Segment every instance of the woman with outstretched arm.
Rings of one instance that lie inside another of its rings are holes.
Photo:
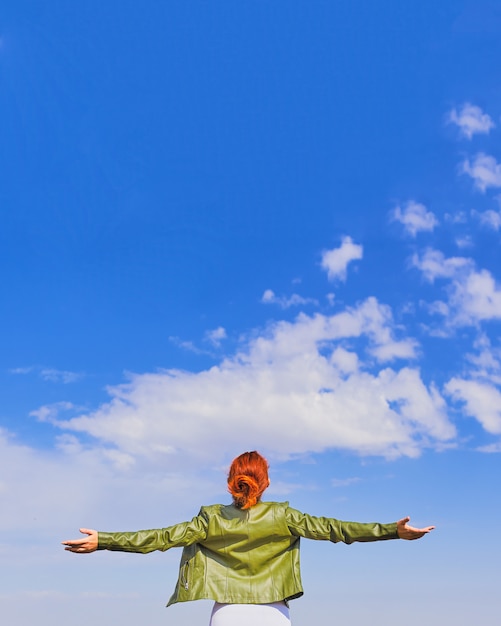
[[[257,451],[243,453],[232,461],[228,477],[228,489],[233,499],[233,504],[204,506],[192,520],[161,529],[108,533],[83,528],[79,530],[87,537],[63,542],[66,550],[80,554],[103,550],[146,553],[156,550],[164,551],[174,547],[183,547],[177,584],[168,604],[200,599],[212,599],[215,603],[212,610],[210,626],[290,626],[289,601],[303,594],[299,563],[299,550],[300,538],[350,543],[397,539],[416,540],[430,532],[434,526],[418,529],[409,525],[409,516],[390,524],[347,522],[325,517],[315,517],[290,508],[287,502],[263,502],[260,497],[269,485],[267,461]]]

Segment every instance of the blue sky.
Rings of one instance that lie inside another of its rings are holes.
[[[491,1],[394,2],[172,2],[93,2],[5,2],[0,9],[0,118],[2,122],[0,255],[2,322],[0,329],[0,515],[1,607],[10,624],[84,624],[113,617],[123,624],[207,623],[210,606],[205,602],[163,609],[176,580],[178,552],[141,556],[100,554],[82,558],[59,551],[58,542],[76,535],[80,526],[114,530],[164,526],[193,517],[200,505],[226,500],[225,471],[234,455],[255,448],[268,455],[273,473],[268,499],[285,499],[309,513],[363,521],[392,521],[409,514],[416,525],[438,525],[422,542],[343,547],[309,543],[303,546],[304,598],[292,605],[295,626],[332,618],[356,624],[469,624],[500,612],[497,565],[501,556],[500,540],[488,530],[498,516],[501,440],[500,251],[501,219],[501,95],[496,59],[501,58],[501,9]]]

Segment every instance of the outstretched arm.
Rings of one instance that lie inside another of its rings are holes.
[[[165,551],[173,547],[190,545],[206,538],[207,532],[207,517],[202,511],[189,522],[183,522],[166,528],[134,531],[135,532],[101,532],[83,528],[79,530],[88,537],[62,542],[66,550],[77,553],[89,553],[98,550],[104,550],[141,553],[147,553],[157,550]]]
[[[81,528],[80,532],[88,536],[80,539],[78,539],[65,541],[61,543],[66,546],[65,550],[77,553],[90,553],[97,550],[98,546],[98,533],[96,530]]]
[[[409,519],[411,518],[407,516],[397,522],[397,531],[399,538],[409,540],[413,540],[421,538],[435,528],[434,526],[431,526],[420,529],[418,529],[408,525]]]

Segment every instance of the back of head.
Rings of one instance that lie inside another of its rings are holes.
[[[268,463],[265,458],[255,451],[250,452],[246,452],[235,458],[231,464],[228,476],[228,490],[233,497],[234,505],[238,508],[243,509],[247,509],[255,505],[260,499],[262,494],[269,485],[268,470]]]

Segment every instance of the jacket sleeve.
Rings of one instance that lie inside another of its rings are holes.
[[[340,542],[348,544],[355,542],[367,542],[392,539],[398,539],[396,522],[388,524],[348,522],[326,517],[315,517],[288,507],[286,511],[286,516],[288,527],[292,535],[317,540],[327,540],[335,543]]]
[[[184,547],[205,539],[207,534],[207,518],[200,513],[190,521],[181,523],[161,529],[143,530],[131,532],[116,532],[112,533],[104,532],[98,532],[98,550],[105,550],[142,553],[148,553],[156,550],[165,551],[173,547]]]

